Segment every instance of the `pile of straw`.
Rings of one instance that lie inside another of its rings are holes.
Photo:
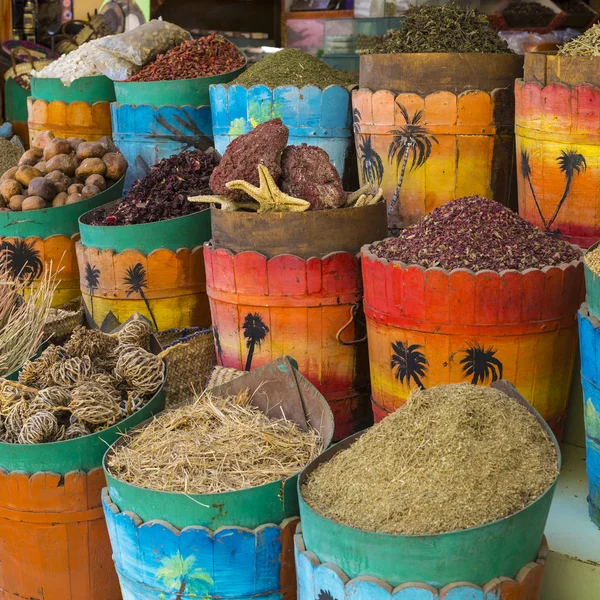
[[[500,391],[466,384],[441,386],[413,393],[406,405],[367,432],[348,448],[317,468],[302,487],[302,496],[317,512],[337,522],[364,530],[395,534],[434,534],[476,527],[510,515],[525,508],[547,490],[557,476],[557,458],[554,445],[534,416]]]
[[[0,377],[7,375],[23,365],[36,351],[39,346],[44,340],[44,329],[51,313],[51,305],[58,282],[55,276],[49,274],[49,270],[45,271],[43,278],[31,289],[28,280],[15,278],[8,270],[4,269],[0,262]]]
[[[296,424],[284,418],[270,419],[250,402],[251,398],[247,390],[236,397],[218,398],[205,391],[192,402],[163,412],[144,428],[125,436],[124,442],[115,448],[108,458],[109,471],[117,478],[139,487],[160,491],[190,494],[210,494],[241,490],[288,478],[298,472],[322,451],[323,445],[318,433],[313,430],[302,432]]]

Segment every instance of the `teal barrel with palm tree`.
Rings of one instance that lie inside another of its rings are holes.
[[[289,145],[309,144],[324,149],[342,177],[345,173],[349,160],[354,160],[351,150],[352,140],[351,94],[345,87],[334,85],[321,89],[315,86],[307,86],[300,88],[293,86],[282,86],[271,89],[264,85],[250,86],[218,84],[210,86],[210,94],[212,113],[212,128],[216,148],[222,155],[230,143],[236,138],[253,130],[257,125],[279,117],[289,129]]]
[[[107,456],[125,442],[121,439],[109,449],[103,462],[108,486],[103,490],[102,501],[118,575],[124,600],[186,600],[190,599],[289,600],[296,597],[296,582],[293,557],[293,535],[298,524],[297,475],[241,490],[209,494],[191,494],[159,491],[135,486],[116,477],[107,466]],[[240,391],[235,386],[242,385],[254,397],[259,390],[275,402],[286,417],[298,423],[310,423],[320,434],[326,447],[330,444],[334,428],[333,417],[324,398],[297,370],[288,356],[263,366],[235,381],[213,389],[212,393],[226,397]]]

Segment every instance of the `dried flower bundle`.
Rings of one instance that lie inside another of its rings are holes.
[[[130,435],[125,435],[125,443],[115,448],[108,458],[108,467],[114,476],[133,485],[154,490],[192,494],[209,494],[241,490],[288,478],[299,471],[322,451],[322,442],[317,432],[312,429],[306,432],[301,431],[296,424],[284,418],[272,420],[250,403],[250,394],[246,391],[236,397],[218,398],[205,391],[192,402],[166,411],[155,417],[151,423]]]

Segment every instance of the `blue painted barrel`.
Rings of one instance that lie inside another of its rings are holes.
[[[600,528],[600,321],[590,313],[588,303],[583,303],[578,315],[581,362],[581,376],[584,399],[584,414],[586,438],[586,464],[589,486],[588,502],[590,518]]]
[[[347,89],[340,86],[330,86],[324,89],[313,86],[302,87],[284,86],[272,89],[263,85],[256,85],[249,88],[239,85],[226,85],[220,84],[210,86],[210,99],[212,110],[212,123],[216,149],[222,154],[233,139],[254,129],[257,125],[275,118],[280,118],[289,129],[289,145],[298,145],[304,143],[320,147],[328,153],[330,159],[342,177],[352,140],[351,96]]]
[[[158,107],[151,105],[137,105],[112,103],[111,112],[114,142],[129,163],[125,184],[125,194],[134,181],[144,177],[152,166],[161,160],[189,149],[199,148],[205,150],[212,146],[212,127],[210,106],[177,106],[169,105]]]

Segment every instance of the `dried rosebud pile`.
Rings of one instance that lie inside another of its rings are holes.
[[[183,152],[162,160],[151,168],[146,177],[134,183],[128,195],[108,211],[100,209],[96,211],[91,225],[129,225],[156,222],[174,218],[205,210],[209,206],[187,201],[188,196],[210,194],[209,179],[219,160],[219,156],[213,148],[205,152],[197,149]]]
[[[240,68],[245,64],[246,59],[234,44],[221,37],[212,34],[195,40],[187,41],[164,54],[158,56],[155,61],[145,66],[127,81],[133,82],[146,82],[190,79],[225,74]]]
[[[448,270],[463,268],[479,271],[487,269],[499,272],[508,269],[521,270],[554,266],[580,259],[582,254],[579,249],[563,241],[546,234],[500,204],[477,196],[471,196],[454,200],[436,209],[416,224],[402,231],[398,238],[390,238],[370,249],[378,257],[410,264],[417,264],[427,268],[440,267]]]

